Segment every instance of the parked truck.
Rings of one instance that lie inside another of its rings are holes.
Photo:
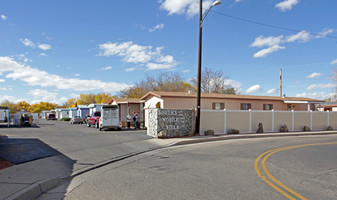
[[[99,128],[99,122],[101,115],[101,111],[97,111],[93,113],[92,112],[91,117],[90,115],[87,119],[87,126],[89,127],[94,126],[95,128]]]
[[[121,122],[119,115],[119,106],[117,105],[105,105],[102,107],[101,116],[99,120],[99,129],[100,131],[104,129],[114,129],[121,130],[122,125]]]

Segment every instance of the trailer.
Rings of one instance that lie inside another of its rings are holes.
[[[121,122],[119,115],[119,106],[117,105],[104,105],[103,107],[102,105],[101,116],[99,120],[99,129],[100,131],[104,129],[114,129],[121,130],[122,125]]]

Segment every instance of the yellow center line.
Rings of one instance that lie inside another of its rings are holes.
[[[332,142],[328,143],[319,143],[311,144],[297,145],[279,148],[267,151],[263,153],[255,160],[254,165],[255,170],[259,177],[269,185],[286,197],[292,200],[296,199],[294,198],[271,182],[264,176],[262,174],[259,168],[259,161],[260,161],[262,157],[264,157],[262,160],[261,165],[264,172],[269,178],[284,189],[295,196],[302,200],[306,200],[306,198],[302,196],[286,186],[281,182],[274,177],[268,170],[265,163],[266,163],[267,159],[273,154],[278,152],[291,149],[303,147],[314,146],[324,145],[337,144],[337,142]]]

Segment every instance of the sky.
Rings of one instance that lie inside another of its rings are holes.
[[[42,101],[62,104],[70,98],[75,98],[82,94],[108,92],[114,95],[144,78],[146,74],[154,76],[166,71],[177,72],[188,81],[197,76],[198,47],[199,0],[138,0],[120,1],[102,0],[98,1],[78,0],[67,1],[63,0],[54,1],[34,0],[30,1],[8,0],[0,0],[0,102],[7,100],[14,102],[25,101],[33,104]],[[333,78],[334,71],[337,67],[337,0],[318,1],[314,0],[223,0],[221,4],[213,7],[203,22],[202,59],[202,67],[223,71],[226,77],[226,82],[236,88],[240,94],[270,96],[280,96],[279,84],[280,68],[283,72],[283,94],[289,97],[308,97],[318,99],[327,98],[335,92],[336,84]],[[213,0],[203,0],[204,13],[212,4]]]

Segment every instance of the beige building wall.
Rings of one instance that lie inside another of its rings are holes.
[[[225,99],[209,98],[201,98],[201,109],[212,109],[212,103],[224,103],[224,108],[228,110],[241,110],[241,103],[246,103],[251,104],[251,110],[263,110],[263,104],[272,104],[274,110],[281,110],[285,111],[288,110],[288,105],[292,108],[289,110],[302,111],[307,111],[308,108],[306,104],[287,104],[282,101],[277,101],[269,100],[271,101],[263,100],[256,100],[234,99],[229,99],[223,100]],[[186,97],[187,98],[177,97],[163,97],[164,108],[171,109],[194,109],[196,106],[196,98]],[[159,98],[155,97],[157,102]]]

